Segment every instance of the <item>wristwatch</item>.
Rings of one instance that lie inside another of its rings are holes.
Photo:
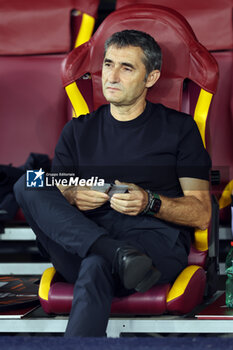
[[[146,190],[146,191],[148,194],[148,203],[146,207],[142,213],[143,214],[145,214],[153,216],[159,212],[161,205],[161,200],[159,195],[149,190]]]

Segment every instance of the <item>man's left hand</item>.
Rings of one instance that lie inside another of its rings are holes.
[[[120,185],[127,185],[128,187],[128,193],[120,194],[114,194],[111,199],[110,202],[111,208],[123,214],[134,216],[138,215],[139,214],[146,208],[148,201],[148,195],[146,191],[140,187],[134,184],[130,183],[121,182],[117,180],[116,179],[115,184]]]

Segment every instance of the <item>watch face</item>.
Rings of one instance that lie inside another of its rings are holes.
[[[157,198],[153,198],[153,199],[150,206],[150,211],[156,214],[157,213],[159,212],[161,205],[161,200]]]

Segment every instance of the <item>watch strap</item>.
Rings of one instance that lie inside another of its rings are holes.
[[[161,205],[161,201],[160,196],[156,193],[153,192],[149,190],[145,190],[148,194],[148,203],[146,207],[142,213],[143,214],[145,214],[153,216],[159,212]]]

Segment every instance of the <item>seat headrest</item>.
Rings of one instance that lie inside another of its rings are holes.
[[[37,1],[27,0],[10,0],[1,2],[0,31],[0,55],[16,55],[33,54],[56,53],[66,53],[70,51],[71,47],[71,30],[70,26],[72,10],[76,10],[94,17],[96,17],[99,3],[99,0],[58,0],[54,1],[42,0]]]
[[[213,0],[209,1],[197,0],[155,0],[134,0],[133,4],[144,3],[150,3],[155,5],[162,4],[175,10],[182,14],[187,20],[192,27],[199,41],[209,50],[228,50],[233,48],[233,36],[232,13],[233,4],[232,0]],[[131,5],[133,0],[116,0],[116,9]]]
[[[162,6],[144,5],[137,5],[123,8],[110,14],[101,24],[93,36],[90,41],[75,49],[68,55],[63,65],[63,84],[66,86],[75,81],[86,73],[91,73],[93,85],[94,101],[94,109],[106,102],[102,93],[101,82],[101,73],[105,40],[114,33],[126,29],[135,29],[145,31],[154,37],[161,47],[163,54],[163,62],[161,76],[159,80],[149,91],[147,97],[152,102],[165,104],[166,106],[180,110],[181,104],[183,85],[183,81],[187,78],[192,80],[202,88],[212,93],[216,92],[218,77],[218,67],[216,62],[212,55],[198,42],[190,26],[184,18],[180,14],[173,10]]]

